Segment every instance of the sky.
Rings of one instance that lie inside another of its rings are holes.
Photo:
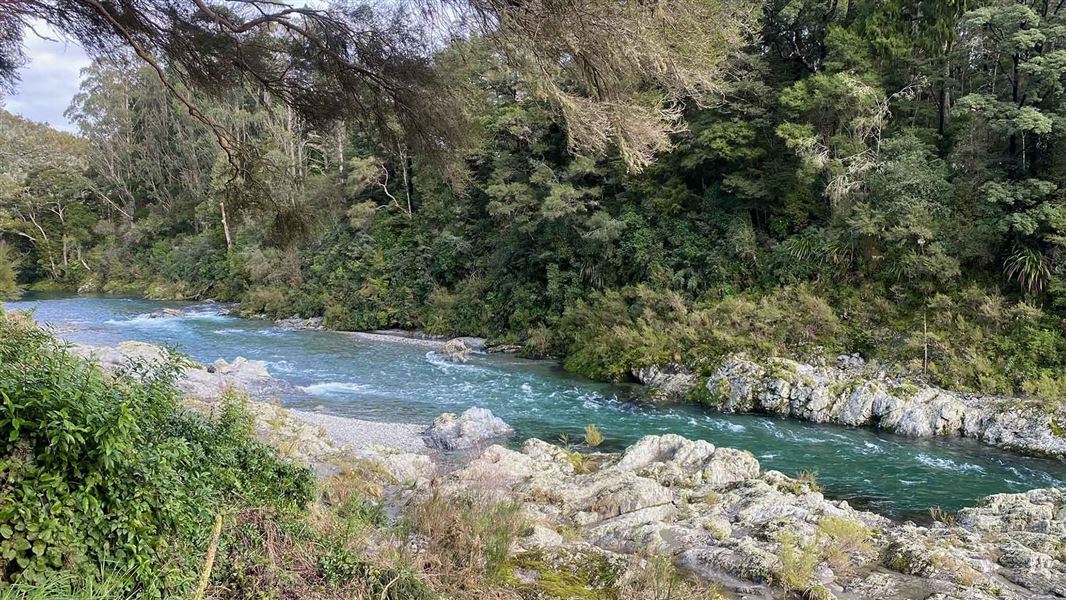
[[[63,115],[78,89],[81,69],[89,65],[90,60],[81,47],[72,42],[42,39],[27,31],[24,47],[28,62],[20,71],[20,81],[14,94],[5,96],[0,102],[0,106],[10,112],[38,122],[44,122],[64,131],[76,132],[76,128]]]

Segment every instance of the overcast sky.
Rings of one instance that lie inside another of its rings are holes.
[[[59,129],[75,132],[76,128],[63,116],[79,86],[80,70],[89,65],[89,59],[81,48],[74,43],[41,39],[27,31],[25,46],[28,63],[20,71],[20,81],[15,93],[0,101],[8,111],[36,121],[48,123]]]

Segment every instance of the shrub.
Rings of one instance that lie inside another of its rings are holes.
[[[265,314],[271,317],[282,317],[292,313],[284,293],[280,288],[255,287],[249,290],[245,295],[241,305],[241,312],[248,315]]]
[[[251,418],[236,400],[227,401],[216,420],[181,410],[173,382],[179,370],[174,360],[155,365],[133,364],[113,378],[63,348],[55,339],[20,319],[0,314],[0,511],[0,570],[14,581],[41,582],[57,569],[91,574],[106,566],[125,574],[148,596],[185,588],[195,576],[214,516],[234,506],[266,504],[282,507],[301,506],[310,499],[314,480],[309,470],[280,461],[274,451],[251,438]]]
[[[688,319],[688,309],[680,296],[671,292],[659,292],[643,286],[619,291],[611,291],[592,296],[588,302],[582,301],[568,309],[559,328],[559,338],[555,344],[567,354],[564,365],[567,370],[602,380],[622,380],[635,368],[669,362],[685,342],[675,331],[682,328]]]
[[[778,289],[768,295],[705,300],[690,308],[681,296],[644,287],[608,292],[576,305],[564,316],[558,343],[567,354],[564,366],[569,370],[598,379],[621,380],[634,369],[655,364],[682,362],[715,368],[723,355],[743,351],[762,356],[805,354],[813,347],[823,348],[825,352],[837,351],[845,346],[840,322],[827,302],[804,285]]]

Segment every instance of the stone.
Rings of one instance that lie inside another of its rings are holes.
[[[275,320],[274,325],[280,328],[290,330],[323,330],[323,317],[301,318],[298,314],[287,318]]]
[[[590,454],[594,468],[575,472],[569,450],[533,438],[524,443],[521,452],[493,445],[456,472],[444,475],[443,488],[450,493],[494,494],[493,498],[518,502],[537,526],[518,547],[585,548],[589,545],[611,553],[668,556],[683,570],[714,582],[737,597],[783,597],[774,583],[782,565],[782,535],[796,540],[801,550],[815,552],[809,584],[823,597],[904,599],[909,598],[993,598],[993,591],[1006,598],[1052,597],[1066,580],[1061,540],[1066,539],[1066,492],[1054,489],[991,496],[958,514],[958,524],[904,525],[825,497],[809,485],[775,471],[764,471],[749,453],[674,434],[645,436],[618,455]],[[869,531],[868,540],[842,541],[846,565],[818,550],[835,542],[819,526],[828,517],[852,522],[856,531]]]
[[[173,318],[186,316],[187,312],[180,309],[167,308],[163,308],[152,312],[144,316],[151,319],[164,318]]]
[[[407,484],[421,485],[431,480],[437,474],[437,465],[430,457],[424,454],[405,452],[397,452],[387,448],[375,447],[372,454],[372,459],[379,463],[398,483]]]
[[[514,429],[497,417],[488,409],[473,407],[458,416],[453,413],[446,413],[438,416],[424,434],[427,446],[443,450],[460,450],[476,447],[491,439],[507,436],[514,433]]]
[[[441,349],[441,353],[448,361],[456,363],[464,363],[468,361],[470,355],[473,351],[462,338],[454,338],[444,343]]]

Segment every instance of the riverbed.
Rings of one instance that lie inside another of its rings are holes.
[[[294,408],[377,421],[427,424],[441,412],[459,412],[474,405],[488,408],[517,429],[516,439],[536,437],[554,442],[564,435],[579,441],[586,424],[595,423],[605,435],[604,449],[620,449],[647,434],[670,432],[752,452],[767,469],[779,469],[787,474],[814,473],[828,494],[892,517],[912,517],[926,514],[933,505],[952,511],[992,493],[1022,491],[1039,487],[1066,487],[1066,462],[1018,456],[962,439],[914,439],[863,428],[845,428],[753,415],[726,415],[694,406],[654,407],[639,402],[643,392],[639,386],[602,384],[568,374],[551,361],[534,361],[501,354],[474,354],[466,364],[449,363],[431,349],[415,344],[366,339],[342,332],[286,330],[267,322],[222,315],[219,306],[102,296],[29,295],[19,301],[5,303],[5,309],[28,310],[65,340],[96,345],[113,345],[128,339],[170,346],[202,362],[239,356],[267,362],[270,373],[296,386],[279,401]],[[184,308],[185,316],[153,318],[149,314],[164,308]]]

